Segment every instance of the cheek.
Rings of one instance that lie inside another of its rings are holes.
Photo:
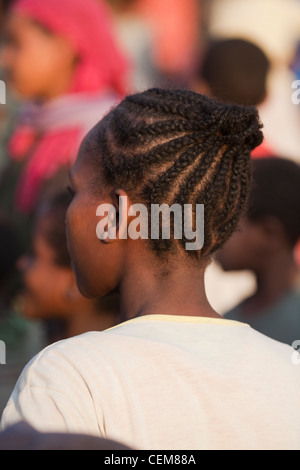
[[[106,244],[99,240],[96,233],[96,229],[99,219],[96,215],[97,205],[92,209],[87,205],[79,205],[75,199],[68,209],[66,221],[68,245],[73,267],[75,274],[78,287],[81,293],[86,297],[93,298],[105,296],[110,290],[113,284],[112,267],[116,267],[118,263],[114,263],[116,244]]]
[[[69,206],[66,216],[66,231],[68,248],[73,264],[77,264],[77,259],[79,259],[83,249],[84,241],[86,239],[86,249],[88,249],[89,244],[87,238],[89,231],[90,230],[86,230],[87,226],[85,215],[85,211],[81,209],[81,205],[76,198],[76,196]]]
[[[82,204],[77,202],[75,198],[68,208],[66,219],[66,227],[68,247],[72,262],[72,266],[75,273],[78,286],[82,294],[88,296],[89,286],[92,282],[93,278],[97,275],[98,240],[96,236],[96,216],[93,213],[88,205]]]
[[[51,48],[47,47],[41,48],[43,47],[37,43],[36,44],[25,46],[17,53],[11,65],[12,75],[12,83],[20,94],[27,96],[34,96],[39,93],[54,79],[56,68]]]
[[[50,317],[54,315],[58,309],[62,295],[60,288],[62,284],[60,278],[58,270],[52,266],[44,264],[38,264],[27,271],[24,276],[24,280],[25,290],[23,300],[23,305],[24,315],[29,317],[42,318]]]
[[[14,59],[11,63],[10,72],[11,70],[11,84],[16,90],[16,91],[22,95],[31,97],[35,95],[38,91],[39,86],[41,81],[40,78],[40,69],[36,65],[38,62],[34,55],[31,54],[30,51],[24,50],[17,53]]]

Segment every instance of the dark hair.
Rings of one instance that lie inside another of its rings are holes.
[[[117,11],[121,11],[125,10],[130,7],[136,3],[136,0],[107,0],[108,4],[115,10]]]
[[[273,216],[280,220],[283,226],[289,241],[292,247],[296,244],[300,236],[300,167],[296,162],[283,158],[264,158],[253,161],[253,183],[250,194],[249,201],[249,207],[247,213],[247,217],[253,221],[258,221],[268,216]]]
[[[10,7],[14,0],[1,0],[0,3],[0,9],[5,13]]]
[[[225,102],[232,103],[257,106],[264,100],[267,92],[267,78],[270,64],[268,58],[260,48],[254,44],[245,40],[239,39],[226,39],[213,41],[209,44],[198,74],[208,85],[212,94],[215,98]]]
[[[6,279],[14,272],[16,262],[21,253],[20,248],[20,241],[18,237],[17,233],[15,229],[10,222],[0,216],[0,284]]]
[[[61,191],[48,200],[41,203],[37,211],[37,220],[41,217],[46,217],[49,221],[42,234],[44,238],[54,251],[55,255],[55,262],[62,267],[71,267],[71,260],[67,245],[65,219],[67,210],[70,203],[70,196],[67,191]]]
[[[107,115],[93,130],[88,143],[91,162],[97,167],[103,168],[105,179],[108,184],[121,185],[131,196],[148,207],[152,204],[194,204],[205,204],[205,213],[204,245],[201,251],[188,251],[189,255],[197,258],[209,256],[225,242],[235,228],[246,202],[251,176],[250,153],[263,140],[258,114],[255,108],[222,104],[192,91],[152,89],[139,94],[129,96]],[[177,248],[183,249],[187,240],[150,240],[157,253],[162,254]],[[97,170],[95,181],[97,185]]]

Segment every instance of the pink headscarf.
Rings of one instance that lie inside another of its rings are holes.
[[[92,92],[108,89],[124,95],[126,84],[127,61],[120,52],[114,38],[112,16],[108,6],[101,0],[16,0],[12,7],[12,12],[19,13],[37,21],[54,33],[60,35],[69,41],[80,58],[70,92]]]
[[[23,212],[31,212],[34,208],[44,181],[53,177],[62,166],[72,166],[82,138],[110,109],[126,92],[128,63],[119,50],[113,35],[113,23],[109,9],[103,0],[16,0],[11,9],[12,13],[18,13],[37,21],[54,33],[67,39],[79,57],[71,86],[65,95],[43,105],[33,104],[26,105],[22,113],[16,130],[9,142],[8,149],[13,160],[27,160],[16,189],[15,199],[16,207]]]

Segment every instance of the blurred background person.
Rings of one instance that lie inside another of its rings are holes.
[[[16,104],[5,84],[6,105],[0,105],[0,173],[3,165],[5,161],[5,137],[9,132],[9,124],[15,111]],[[4,28],[7,10],[12,2],[12,0],[0,0],[0,39],[2,30]],[[0,65],[0,79],[5,83],[3,73]]]
[[[198,68],[191,85],[194,90],[205,94],[225,103],[235,103],[241,105],[251,105],[260,108],[267,98],[268,90],[268,79],[270,67],[270,63],[266,55],[261,48],[249,41],[237,38],[214,39],[207,43],[205,51],[199,62]],[[236,272],[224,272],[214,260],[208,268],[205,275],[206,285],[209,299],[217,311],[223,313],[254,292],[256,285],[255,277],[251,271],[247,270]],[[265,141],[251,153],[254,158],[269,156],[273,154],[272,149]]]
[[[154,55],[155,43],[153,29],[149,24],[148,20],[138,11],[138,0],[106,0],[112,9],[114,15],[116,36],[120,47],[130,61],[129,82],[131,91],[142,91],[159,84],[160,80],[160,73],[156,64]]]
[[[132,66],[131,75],[131,89],[137,91],[142,91],[153,86],[158,87],[186,88],[193,73],[198,57],[201,52],[203,31],[202,24],[202,0],[107,0],[114,12],[117,26],[116,30],[119,42],[124,51],[131,59]]]
[[[2,25],[4,21],[5,14],[8,8],[12,1],[13,0],[1,0],[0,3],[0,24]]]
[[[292,69],[293,73],[294,72],[296,80],[300,80],[300,38],[297,47],[296,52],[291,65]]]
[[[158,72],[158,76],[155,85],[184,88],[188,87],[189,82],[194,70],[197,58],[202,49],[202,0],[136,0],[134,3],[134,10],[139,16],[147,24],[152,37],[153,44],[152,49],[152,60]]]
[[[79,145],[83,137],[90,129],[126,92],[128,63],[119,49],[114,36],[113,17],[106,3],[99,0],[48,0],[44,2],[37,0],[18,0],[12,3],[5,25],[4,36],[1,55],[1,63],[4,70],[6,82],[24,102],[24,107],[21,111],[13,133],[8,143],[8,161],[0,182],[0,207],[14,215],[16,221],[22,228],[24,244],[29,242],[30,228],[26,231],[37,203],[65,185],[68,170],[76,156]]]
[[[71,198],[66,191],[57,194],[50,200],[41,203],[36,212],[32,241],[32,247],[29,253],[18,260],[18,266],[22,275],[22,288],[15,303],[15,310],[9,310],[9,302],[6,308],[6,315],[0,315],[0,338],[5,341],[7,349],[7,364],[0,368],[0,416],[23,368],[41,349],[54,342],[90,331],[100,331],[115,326],[119,321],[119,294],[111,294],[101,300],[90,300],[83,297],[77,287],[67,246],[65,226],[65,216]],[[15,263],[19,255],[18,247],[14,232],[7,227],[0,224],[0,236],[1,240],[0,251],[1,259],[8,262],[1,264],[0,287],[8,280],[8,266],[12,266],[12,261],[7,257],[13,257]]]
[[[0,417],[13,388],[25,364],[46,345],[45,341],[44,332],[39,322],[33,321],[28,321],[19,314],[18,309],[16,305],[11,305],[11,296],[15,289],[15,285],[14,266],[20,254],[20,250],[19,241],[12,223],[7,217],[0,216],[0,340],[5,342],[6,352],[6,364],[0,366]]]
[[[198,72],[195,77],[193,88],[200,93],[205,94],[225,103],[233,103],[244,105],[256,106],[259,110],[261,105],[265,102],[268,97],[268,78],[270,67],[270,63],[266,55],[261,48],[250,42],[242,39],[234,38],[229,38],[211,41],[208,45],[203,57],[201,59]],[[255,157],[273,155],[272,149],[265,142],[251,153]]]
[[[208,45],[200,64],[199,70],[198,81],[195,85],[199,91],[223,102],[245,105],[259,106],[265,100],[267,93],[267,81],[270,63],[268,59],[263,51],[257,46],[249,41],[237,38],[229,38],[211,41]]]
[[[239,228],[216,255],[217,260],[225,271],[250,269],[255,275],[257,287],[253,295],[225,314],[226,318],[237,320],[250,324],[253,328],[279,341],[292,345],[293,341],[300,339],[300,297],[299,268],[295,259],[295,245],[300,236],[300,167],[295,162],[280,158],[267,158],[254,161],[254,170],[253,183],[247,212],[239,224]]]
[[[298,161],[300,161],[300,135],[299,131],[300,121],[300,115],[299,108],[293,104],[291,99],[292,91],[292,82],[297,78],[291,66],[295,56],[300,36],[300,0],[205,0],[209,5],[207,33],[210,39],[240,38],[252,42],[262,49],[270,62],[270,72],[268,78],[268,98],[260,108],[260,115],[264,125],[265,139],[273,149],[275,154]]]
[[[10,296],[10,292],[12,288],[13,280],[11,276],[13,271],[14,266],[20,254],[20,250],[19,241],[12,223],[7,217],[0,213],[0,319],[2,313],[6,310]]]
[[[203,53],[200,57],[195,75],[195,81],[191,81],[191,87],[229,102],[241,102],[235,91],[246,93],[245,83],[253,91],[255,86],[257,94],[244,102],[257,106],[264,126],[264,143],[252,153],[254,157],[278,155],[300,162],[300,108],[292,103],[292,84],[296,77],[296,61],[295,57],[300,36],[300,0],[203,0],[203,10],[205,17],[205,29],[206,35]],[[219,312],[224,313],[256,291],[256,279],[251,271],[223,272],[214,261],[206,271],[206,283],[209,299]],[[298,264],[300,265],[300,244],[298,244],[297,255]],[[263,99],[257,99],[258,94],[265,95]],[[248,74],[250,81],[244,77]],[[226,96],[223,94],[226,86]],[[242,50],[245,55],[242,59]]]
[[[2,127],[1,143],[5,151],[0,158],[0,211],[12,221],[11,231],[18,240],[20,255],[30,247],[35,211],[41,202],[49,199],[67,184],[69,169],[76,157],[78,148],[83,137],[126,92],[128,86],[127,75],[130,63],[120,50],[114,35],[113,16],[106,3],[100,0],[48,0],[44,2],[37,0],[16,0],[9,3],[1,28],[2,35],[1,54],[1,77],[17,104],[17,116],[13,115],[8,127]],[[50,341],[59,339],[61,334],[69,334],[70,330],[66,327],[63,331],[55,315],[54,305],[52,310],[55,320],[42,321],[43,311],[38,315],[26,318],[20,314],[21,306],[19,301],[20,279],[15,267],[13,252],[11,253],[0,253],[0,265],[4,266],[5,257],[9,256],[12,276],[8,278],[8,269],[4,275],[6,279],[6,291],[0,291],[0,339],[6,342],[7,350],[7,363],[0,371],[0,408],[4,406],[15,382],[25,364]],[[82,306],[78,298],[72,302]],[[51,273],[51,262],[46,269]],[[10,98],[5,108],[10,107]],[[90,316],[86,311],[86,322]]]

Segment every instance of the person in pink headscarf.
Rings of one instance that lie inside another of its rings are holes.
[[[82,138],[127,91],[127,77],[128,65],[127,60],[120,51],[114,37],[113,19],[110,11],[103,0],[17,0],[12,5],[6,23],[1,61],[6,73],[5,81],[25,102],[17,121],[15,129],[7,145],[9,160],[0,183],[0,206],[6,210],[29,217],[42,197],[49,194],[63,184],[64,177],[75,158]]]

